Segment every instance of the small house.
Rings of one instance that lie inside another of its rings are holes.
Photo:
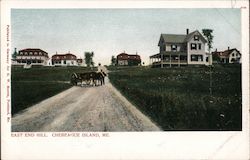
[[[228,64],[229,62],[229,64],[236,63],[241,63],[241,55],[240,50],[239,52],[236,48],[230,49],[228,46],[228,49],[223,51],[217,51],[217,48],[216,51],[212,52],[213,57],[215,62],[220,63]]]
[[[63,54],[59,54],[55,53],[57,54],[53,55],[51,59],[53,67],[54,66],[76,66],[78,65],[77,58],[74,54],[69,53]]]
[[[141,59],[139,55],[137,53],[133,55],[134,54],[128,54],[124,52],[122,54],[121,52],[118,56],[117,54],[117,65],[120,66],[137,66],[141,64]]]

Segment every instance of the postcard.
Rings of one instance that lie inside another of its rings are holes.
[[[9,159],[249,159],[249,1],[240,1],[105,1],[1,1],[1,131],[2,159]]]

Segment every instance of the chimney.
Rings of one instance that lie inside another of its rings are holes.
[[[215,51],[216,53],[217,51],[217,47]]]
[[[230,47],[228,45],[228,50],[230,50]]]
[[[187,36],[189,33],[189,29],[187,27],[186,32]]]

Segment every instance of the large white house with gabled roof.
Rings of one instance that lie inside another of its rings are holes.
[[[150,61],[153,66],[160,66],[162,67],[176,65],[180,66],[181,65],[207,65],[209,64],[208,60],[208,56],[205,51],[205,45],[207,41],[206,40],[201,33],[197,30],[193,32],[189,33],[189,32],[188,28],[185,35],[179,34],[181,35],[175,34],[161,34],[160,39],[158,44],[159,48],[159,53],[154,55],[150,56]]]

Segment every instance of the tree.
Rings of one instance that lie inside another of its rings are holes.
[[[211,29],[204,29],[202,30],[204,37],[205,35],[205,37],[207,41],[208,48],[209,54],[209,58],[210,72],[209,71],[210,77],[210,81],[209,88],[210,96],[212,96],[212,56],[211,51],[212,47],[213,39],[214,36],[212,34],[213,30]]]
[[[117,58],[116,60],[115,56],[112,55],[111,60],[111,64],[112,66],[116,65]]]
[[[212,34],[213,30],[211,29],[202,29],[202,32],[205,37],[207,41],[208,48],[209,54],[209,65],[212,65],[212,59],[211,50],[213,47],[212,48],[213,38],[214,36]]]
[[[13,60],[14,59],[16,59],[17,54],[16,47],[12,55]]]
[[[85,64],[88,66],[86,67],[94,66],[93,58],[94,54],[94,52],[86,52],[84,53],[85,55]]]

